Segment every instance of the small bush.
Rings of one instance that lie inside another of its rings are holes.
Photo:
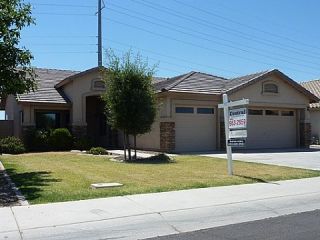
[[[23,143],[19,138],[13,137],[5,137],[7,138],[0,139],[0,150],[2,153],[11,154],[20,154],[25,152],[25,147]]]
[[[106,150],[107,149],[105,149],[101,147],[93,147],[89,150],[89,154],[98,155],[106,155],[108,154]]]
[[[36,130],[34,135],[33,142],[33,150],[43,152],[41,151],[46,151],[50,150],[49,140],[50,138],[50,131],[44,130]]]
[[[175,163],[175,160],[169,157],[168,155],[162,153],[160,154],[146,158],[138,158],[131,161],[128,162],[130,163],[134,163],[151,164],[162,164]]]
[[[73,139],[71,134],[68,129],[64,128],[58,128],[54,130],[53,130],[50,137],[49,138],[49,143],[52,150],[62,151],[65,150],[71,150],[73,142]]]
[[[83,151],[84,150],[89,150],[92,146],[93,145],[91,140],[90,139],[85,137],[80,137],[82,138],[74,138],[74,142],[73,145],[74,149]]]

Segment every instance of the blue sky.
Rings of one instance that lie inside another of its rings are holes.
[[[294,0],[227,0],[164,0],[160,1],[150,0],[105,0],[106,7],[103,11],[103,38],[104,48],[112,48],[117,53],[126,52],[130,47],[134,51],[139,51],[144,57],[148,57],[150,64],[158,63],[158,70],[156,75],[167,77],[195,70],[226,77],[230,77],[248,74],[268,69],[278,68],[296,81],[302,81],[320,78],[320,46],[319,42],[320,30],[317,26],[320,4],[318,0]],[[39,67],[80,70],[84,70],[96,66],[97,62],[97,17],[95,16],[97,0],[29,0],[34,7],[33,14],[37,24],[23,31],[21,44],[32,51],[34,55],[33,65]]]

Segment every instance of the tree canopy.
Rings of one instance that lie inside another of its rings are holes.
[[[0,1],[0,97],[3,98],[10,94],[21,94],[33,90],[36,86],[35,79],[34,81],[35,76],[34,72],[30,65],[31,64],[32,56],[31,52],[25,48],[19,46],[21,35],[21,31],[23,28],[35,23],[31,15],[31,4],[26,4],[21,0],[7,0],[5,1]]]
[[[108,120],[111,126],[115,129],[122,130],[127,138],[124,142],[128,143],[128,135],[133,135],[135,139],[137,135],[146,133],[150,131],[156,115],[156,105],[155,92],[152,83],[152,76],[153,76],[155,67],[149,67],[148,62],[143,60],[139,54],[135,55],[135,56],[129,51],[120,58],[113,53],[109,53],[109,60],[105,74],[105,78],[107,89],[103,97],[106,103],[106,111]]]

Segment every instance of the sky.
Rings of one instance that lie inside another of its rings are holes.
[[[319,42],[320,32],[318,25],[318,10],[320,6],[320,1],[316,0],[227,0],[164,0],[160,1],[150,0],[104,0],[105,6],[103,10],[103,44],[104,50],[111,48],[117,54],[121,55],[130,49],[135,53],[139,52],[152,65],[157,64],[156,76],[167,77],[173,76],[192,71],[199,71],[229,78],[276,68],[298,82],[320,78],[320,46]],[[32,65],[37,67],[78,70],[85,70],[97,65],[97,0],[24,0],[33,4],[33,15],[36,20],[36,25],[23,29],[21,45],[31,50],[34,56]],[[106,59],[104,52],[104,64]]]

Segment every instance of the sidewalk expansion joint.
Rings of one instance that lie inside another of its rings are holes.
[[[10,209],[12,213],[14,219],[17,227],[18,229],[19,235],[21,240],[23,240],[22,232],[20,228],[17,220],[14,212],[12,209],[12,207],[10,207]]]

